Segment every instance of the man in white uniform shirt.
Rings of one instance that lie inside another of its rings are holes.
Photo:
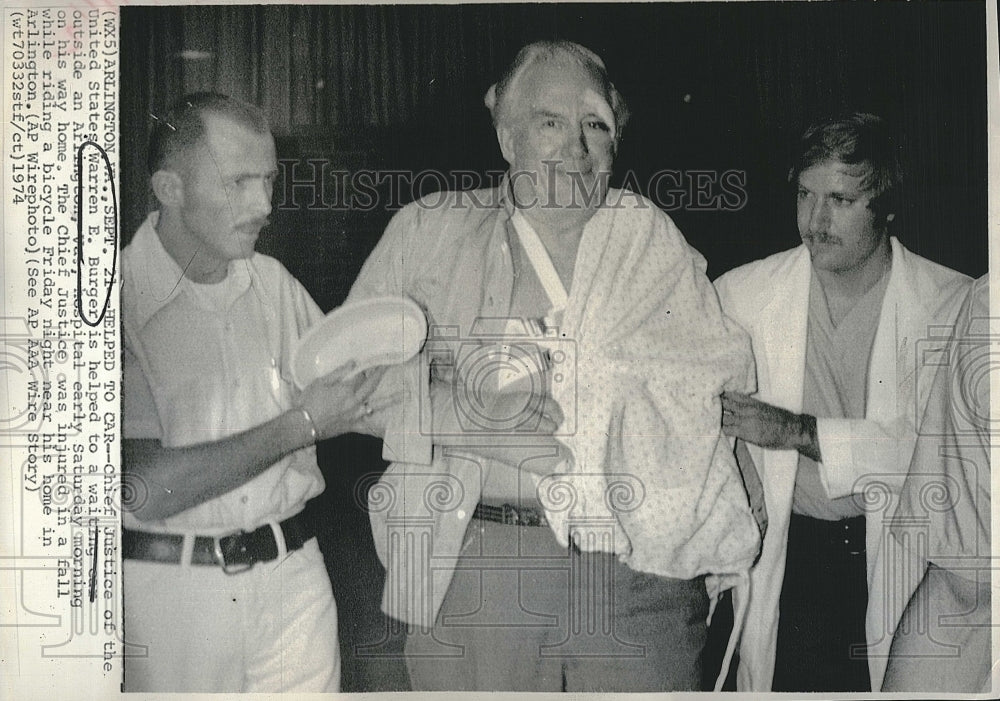
[[[146,654],[125,660],[126,691],[320,692],[340,689],[336,610],[328,576],[311,526],[301,513],[306,501],[325,487],[312,444],[362,425],[375,410],[366,401],[379,374],[343,381],[343,368],[297,392],[289,377],[290,345],[322,314],[307,292],[278,261],[254,252],[255,242],[271,211],[272,184],[277,171],[274,141],[262,115],[254,107],[215,93],[199,93],[183,99],[155,128],[149,158],[152,187],[161,207],[145,221],[123,254],[123,470],[131,513],[124,513],[124,634],[132,644],[146,647]]]

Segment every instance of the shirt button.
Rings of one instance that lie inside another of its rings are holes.
[[[466,514],[465,510],[459,509],[456,513],[457,516],[460,520],[465,518]]]
[[[241,497],[241,503],[246,504],[248,501],[248,496],[245,495]]]

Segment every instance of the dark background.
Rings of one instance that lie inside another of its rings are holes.
[[[692,245],[705,255],[713,278],[732,267],[796,245],[794,194],[786,179],[792,149],[802,130],[814,117],[849,106],[880,113],[899,129],[906,178],[894,231],[910,250],[971,275],[980,276],[987,268],[985,3],[952,1],[909,3],[747,3],[417,6],[122,7],[121,14],[121,159],[122,227],[126,243],[151,207],[144,151],[152,120],[187,91],[212,89],[246,99],[265,108],[277,140],[280,159],[301,162],[295,178],[308,179],[307,159],[326,160],[329,172],[357,173],[360,169],[466,171],[482,173],[504,167],[481,96],[523,44],[539,38],[566,38],[584,44],[602,56],[633,112],[615,167],[618,183],[631,172],[644,195],[651,175],[660,170],[744,172],[746,198],[739,210],[698,209],[689,201],[669,211]],[[377,440],[349,436],[321,447],[320,461],[330,487],[314,508],[326,524],[324,546],[341,611],[345,691],[398,688],[406,682],[397,661],[351,656],[354,644],[383,638],[377,610],[382,574],[372,555],[365,517],[358,505],[359,475],[382,469]],[[277,183],[272,221],[257,248],[280,259],[327,310],[340,303],[395,208],[420,193],[381,190],[371,208],[310,207],[310,192]],[[328,181],[324,201],[337,202],[337,187]],[[398,651],[398,635],[389,635],[383,651]]]

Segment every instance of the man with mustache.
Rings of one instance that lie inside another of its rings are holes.
[[[127,512],[123,514],[124,636],[146,654],[126,657],[124,690],[222,692],[338,691],[340,674],[336,610],[328,575],[311,525],[301,512],[307,500],[322,491],[324,483],[315,458],[314,442],[364,426],[376,407],[367,401],[379,374],[347,380],[343,368],[297,392],[289,377],[291,345],[322,313],[305,290],[278,261],[254,252],[255,242],[271,211],[272,185],[277,171],[275,143],[258,108],[218,94],[201,92],[187,97],[156,123],[149,151],[150,184],[159,203],[123,252],[123,478]]]
[[[351,299],[390,294],[411,296],[426,309],[431,329],[417,386],[427,390],[421,432],[410,431],[412,456],[386,455],[394,462],[368,496],[375,543],[387,570],[383,609],[409,626],[405,657],[416,690],[550,691],[661,691],[698,689],[711,598],[723,585],[721,576],[746,574],[758,550],[759,534],[727,439],[721,435],[719,395],[723,389],[748,390],[752,380],[748,339],[722,316],[701,256],[689,247],[669,217],[641,196],[607,186],[628,113],[599,56],[569,41],[540,41],[524,47],[486,97],[508,172],[499,188],[429,195],[397,213],[352,288]]]
[[[732,270],[715,281],[725,311],[751,334],[759,387],[756,398],[738,392],[723,395],[723,430],[747,442],[763,482],[769,522],[761,559],[753,571],[737,679],[740,691],[838,692],[880,690],[893,631],[918,577],[909,572],[916,565],[887,543],[883,521],[892,515],[915,445],[916,427],[930,382],[920,380],[919,340],[927,338],[932,324],[950,323],[968,286],[967,277],[911,253],[889,234],[900,176],[893,137],[883,119],[867,113],[850,113],[816,122],[803,135],[789,179],[797,187],[797,219],[802,246]]]

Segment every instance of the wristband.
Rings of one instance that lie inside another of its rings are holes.
[[[308,423],[312,442],[315,443],[318,439],[318,432],[315,424],[309,412],[303,407],[298,407],[297,410],[300,411]]]
[[[803,413],[800,417],[800,427],[798,452],[802,454],[816,462],[822,462],[817,431],[817,421],[815,416]]]

